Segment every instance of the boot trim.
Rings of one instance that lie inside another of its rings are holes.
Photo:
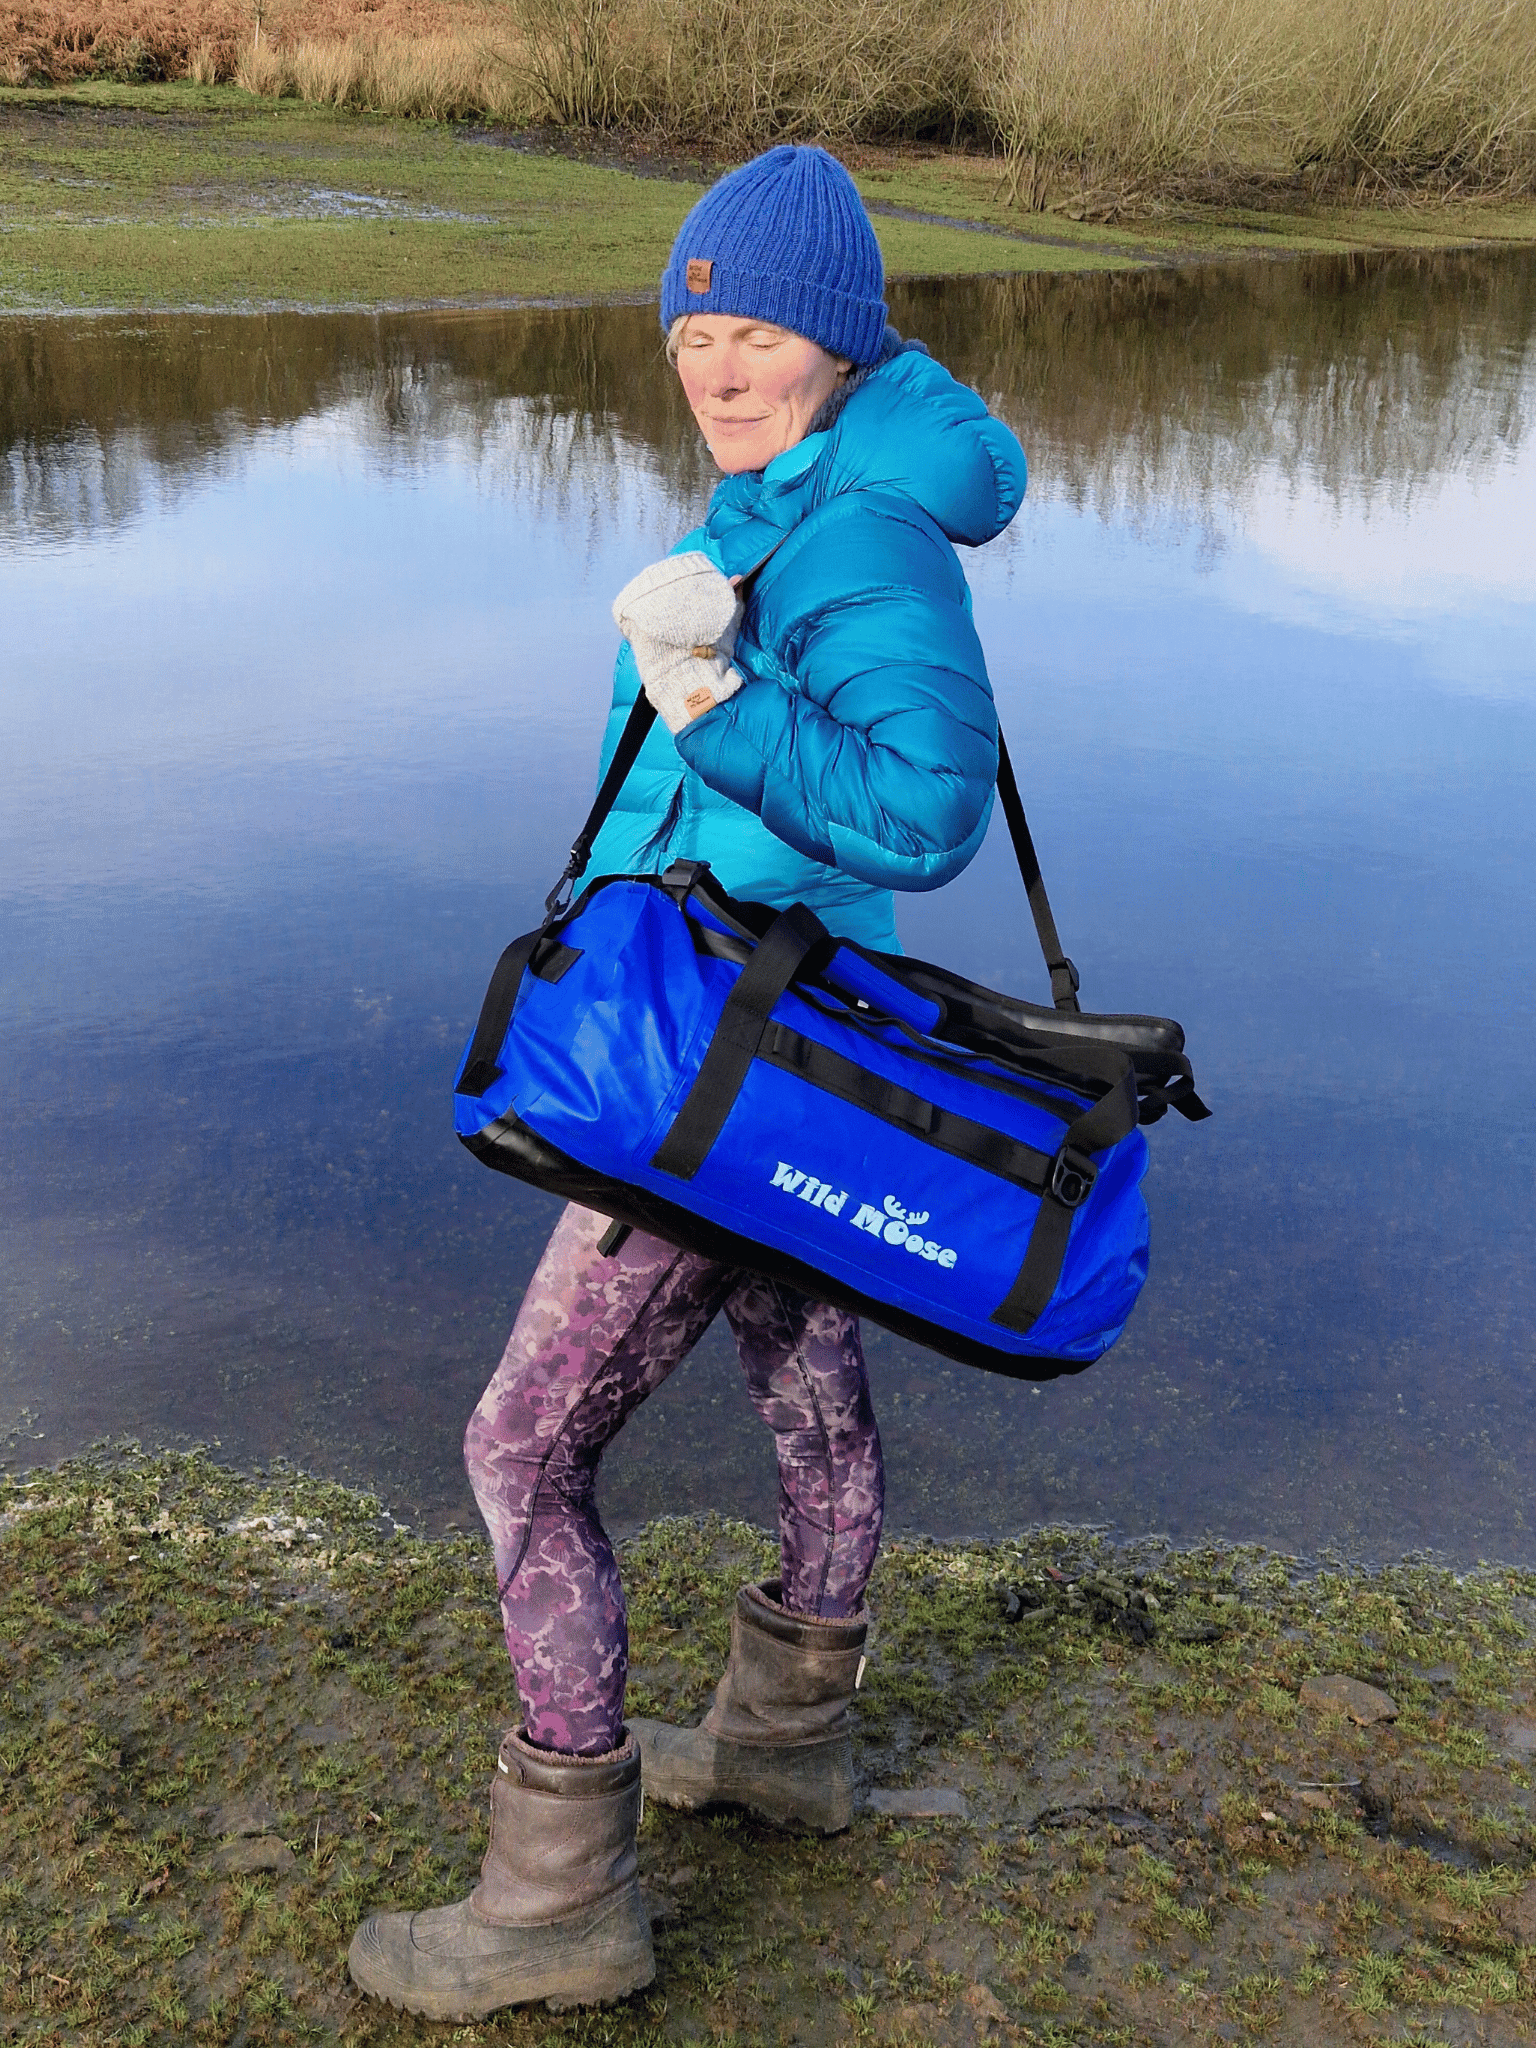
[[[779,1579],[743,1586],[737,1595],[737,1613],[743,1623],[793,1647],[829,1651],[862,1649],[867,1637],[868,1615],[864,1608],[855,1617],[826,1619],[793,1614],[782,1605],[782,1588]]]
[[[619,1748],[590,1758],[542,1749],[530,1743],[522,1731],[509,1730],[503,1738],[498,1758],[498,1774],[514,1784],[568,1799],[597,1798],[621,1791],[638,1781],[641,1766],[639,1749],[626,1726]]]

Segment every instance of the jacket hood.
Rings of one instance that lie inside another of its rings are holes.
[[[1000,535],[1019,510],[1026,487],[1025,455],[1014,433],[989,413],[982,399],[918,347],[910,345],[864,377],[827,431],[810,434],[759,471],[723,479],[712,500],[705,528],[728,573],[741,574],[799,522],[830,499],[861,490],[900,494],[915,502],[953,543],[980,545]]]

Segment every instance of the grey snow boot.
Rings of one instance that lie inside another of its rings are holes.
[[[508,2005],[544,2000],[555,2009],[619,1998],[653,1981],[652,1937],[637,1883],[636,1835],[640,1803],[640,1752],[629,1731],[621,1748],[591,1760],[539,1750],[513,1731],[504,1736],[491,1793],[491,1836],[478,1887],[466,1900],[422,1912],[377,1914],[357,1929],[348,1958],[351,1976],[361,1990],[417,2014],[439,2020],[476,2020]]]
[[[741,1588],[732,1620],[730,1657],[711,1707],[698,1729],[685,1730],[638,1718],[630,1726],[641,1748],[645,1794],[659,1803],[687,1808],[735,1804],[778,1824],[799,1823],[829,1835],[847,1828],[852,1821],[854,1784],[848,1709],[862,1672],[867,1616],[833,1621],[790,1614],[780,1603],[779,1581]]]

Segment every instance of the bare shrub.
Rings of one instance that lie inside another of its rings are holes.
[[[629,29],[636,27],[650,0],[640,0],[626,9],[627,18],[616,23],[616,0],[510,0],[509,13],[520,50],[512,65],[540,117],[558,126],[583,128],[621,126],[635,114],[620,88],[616,53]]]

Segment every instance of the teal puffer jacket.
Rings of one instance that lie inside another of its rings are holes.
[[[773,551],[749,598],[734,656],[744,687],[673,737],[658,721],[595,844],[588,874],[658,873],[675,859],[705,860],[733,895],[781,907],[803,901],[835,932],[883,950],[897,950],[892,890],[933,890],[963,870],[985,836],[995,783],[998,733],[991,689],[954,543],[978,545],[1000,534],[1020,508],[1026,462],[1015,436],[926,353],[911,347],[884,362],[855,389],[829,429],[808,436],[760,471],[726,478],[715,490],[705,521],[673,550],[703,550],[727,575],[746,575]],[[621,648],[601,761],[605,769],[640,685],[628,643]]]

